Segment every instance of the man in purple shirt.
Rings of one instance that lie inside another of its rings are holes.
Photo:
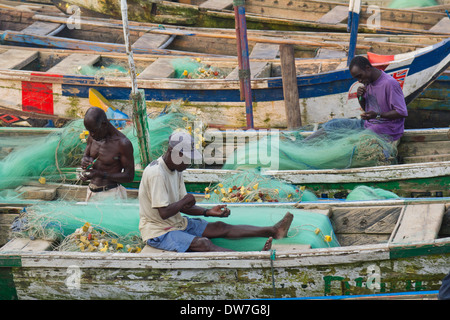
[[[361,119],[365,120],[364,127],[371,130],[380,135],[387,135],[393,141],[399,140],[403,134],[405,118],[408,114],[403,92],[399,84],[393,77],[378,69],[372,66],[368,59],[362,56],[357,56],[350,61],[349,70],[351,75],[364,85],[357,88],[357,95],[359,103],[364,111],[361,115]]]

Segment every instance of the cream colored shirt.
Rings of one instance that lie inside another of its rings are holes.
[[[187,226],[187,219],[180,214],[180,212],[169,218],[164,220],[160,217],[158,208],[167,206],[182,199],[187,193],[185,186],[182,172],[172,171],[168,168],[163,159],[160,157],[145,168],[141,180],[139,191],[139,205],[140,217],[139,230],[140,230],[143,241],[160,236],[170,231],[179,230],[184,230]]]

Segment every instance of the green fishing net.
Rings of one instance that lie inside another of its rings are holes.
[[[399,196],[392,192],[379,188],[375,188],[367,186],[361,185],[352,190],[348,195],[346,199],[350,201],[361,200],[375,200],[394,199],[399,198]]]
[[[119,243],[123,246],[119,251],[124,252],[128,248],[142,247],[139,230],[139,208],[137,200],[128,200],[119,202],[75,203],[63,201],[57,201],[28,207],[26,215],[22,215],[21,226],[17,226],[15,237],[31,237],[43,239],[60,239],[60,244],[56,250],[69,251],[94,251],[109,252],[113,250],[118,251],[116,246],[112,245]],[[274,240],[274,244],[283,245],[293,245],[304,244],[309,245],[313,248],[322,248],[339,246],[330,221],[326,215],[293,208],[286,206],[274,206],[268,207],[230,206],[231,214],[228,218],[220,218],[206,217],[207,222],[220,221],[235,225],[274,226],[288,211],[295,215],[286,239]],[[260,251],[268,238],[222,239],[212,239],[217,245],[239,251]],[[109,242],[108,250],[99,250],[106,246],[99,246],[103,239]]]
[[[139,219],[138,203],[136,199],[119,201],[110,200],[102,202],[82,204],[68,201],[55,201],[36,204],[27,208],[13,224],[13,237],[18,238],[24,237],[34,239],[56,240],[58,244],[56,250],[64,251],[139,252],[143,246],[142,240],[138,229]]]
[[[79,66],[76,71],[76,73],[87,76],[91,76],[104,77],[106,76],[111,77],[121,77],[128,76],[128,70],[126,67],[119,65],[110,65],[106,67],[102,66],[101,66],[82,65],[84,66]]]
[[[191,58],[178,58],[171,61],[173,67],[175,71],[175,78],[201,79],[204,78],[224,78],[226,75],[225,71],[221,69],[202,62],[199,58],[195,59]]]
[[[293,213],[294,217],[290,228],[287,237],[273,241],[274,248],[285,245],[285,246],[302,244],[311,246],[311,248],[322,248],[335,247],[339,246],[330,221],[327,215],[283,206],[229,206],[231,213],[226,219],[222,218],[205,217],[208,222],[221,221],[235,225],[250,225],[263,227],[266,226],[272,226],[282,219],[287,212]],[[217,239],[211,239],[213,243],[219,246],[238,251],[257,251],[261,250],[267,238],[252,238],[230,239],[219,238]]]
[[[276,170],[304,170],[339,169],[385,165],[395,162],[397,150],[388,140],[367,129],[336,129],[331,131],[319,133],[309,138],[304,138],[299,134],[281,133],[264,137],[256,141],[252,141],[236,149],[234,153],[228,156],[224,165],[223,169],[235,169],[266,168]],[[266,155],[263,160],[260,155]]]
[[[150,114],[147,119],[148,125],[151,149],[151,155],[152,159],[155,159],[162,155],[167,149],[169,136],[176,130],[185,130],[192,134],[195,129],[196,117],[188,112],[183,112],[179,106],[180,102],[175,102],[165,107],[162,112],[155,114]],[[135,163],[140,163],[138,139],[137,134],[133,126],[127,126],[122,132],[129,138],[133,145],[134,149],[134,153]],[[196,131],[200,131],[204,128],[199,129]]]
[[[314,201],[318,198],[311,192],[302,187],[296,187],[279,180],[264,176],[258,170],[244,170],[238,173],[231,174],[220,183],[216,184],[205,189],[205,203],[235,203],[254,202],[258,203],[265,202],[285,202]]]
[[[403,9],[408,8],[425,7],[438,5],[438,3],[434,0],[394,0],[389,4],[389,8]]]
[[[85,129],[82,121],[75,121],[70,123],[62,130],[52,133],[47,136],[35,137],[31,139],[30,144],[25,144],[18,146],[0,161],[0,189],[14,188],[30,180],[39,181],[44,184],[47,181],[59,181],[62,179],[61,168],[68,167],[79,166],[85,145],[80,138],[80,135]]]
[[[10,150],[0,161],[0,190],[15,188],[30,181],[42,183],[56,181],[54,182],[64,181],[63,168],[79,168],[85,148],[86,131],[82,119],[71,122],[64,127],[48,135],[23,138],[21,143],[13,144],[19,140],[15,137],[1,139],[0,146]],[[162,113],[148,117],[148,124],[151,143],[151,155],[154,160],[165,152],[170,134],[177,129],[191,130],[195,118],[190,114],[180,111],[175,105],[169,106]],[[129,126],[122,131],[133,143],[135,163],[140,164],[139,148],[137,136],[133,127]]]

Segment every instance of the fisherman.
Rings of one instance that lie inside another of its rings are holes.
[[[201,153],[195,149],[193,137],[185,132],[174,132],[169,139],[169,145],[166,153],[146,167],[143,173],[139,190],[140,214],[140,220],[139,227],[142,238],[149,246],[160,249],[179,252],[195,251],[199,252],[212,251],[233,251],[214,245],[210,238],[227,238],[234,239],[246,237],[269,237],[261,250],[266,251],[271,249],[273,238],[278,239],[285,237],[293,219],[293,215],[289,212],[277,223],[273,226],[265,227],[259,227],[247,225],[230,225],[221,221],[209,222],[200,218],[193,218],[180,215],[182,213],[197,217],[201,216],[226,218],[231,214],[226,205],[218,205],[208,209],[196,205],[195,196],[187,193],[183,178],[183,171],[189,167],[191,162],[202,158]]]
[[[127,199],[126,189],[120,184],[133,181],[135,170],[132,143],[127,137],[113,126],[108,120],[105,112],[100,108],[96,107],[92,107],[85,113],[84,123],[85,127],[89,132],[87,143],[84,155],[81,161],[81,166],[85,171],[79,175],[82,181],[91,180],[87,192],[86,201],[109,199]]]
[[[407,109],[403,92],[401,87],[397,80],[383,71],[372,66],[368,59],[362,56],[356,56],[351,61],[349,67],[351,75],[364,85],[357,88],[357,95],[358,101],[361,107],[364,111],[361,115],[361,119],[365,120],[364,127],[371,130],[380,135],[387,135],[393,142],[398,142],[404,132],[404,125],[405,119],[408,115]]]
[[[351,61],[349,67],[350,74],[362,84],[357,90],[357,95],[358,101],[363,111],[361,115],[361,119],[345,119],[337,118],[324,123],[319,131],[308,138],[309,139],[316,137],[326,132],[338,129],[368,129],[388,139],[396,148],[404,132],[404,125],[405,119],[408,115],[407,109],[403,92],[400,85],[394,78],[383,71],[372,66],[369,60],[362,56],[356,56]]]

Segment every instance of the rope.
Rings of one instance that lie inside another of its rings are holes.
[[[276,291],[275,280],[274,269],[274,265],[273,263],[276,258],[276,251],[275,249],[271,249],[270,251],[270,255],[271,271],[272,281],[273,293],[273,297],[276,298]]]

